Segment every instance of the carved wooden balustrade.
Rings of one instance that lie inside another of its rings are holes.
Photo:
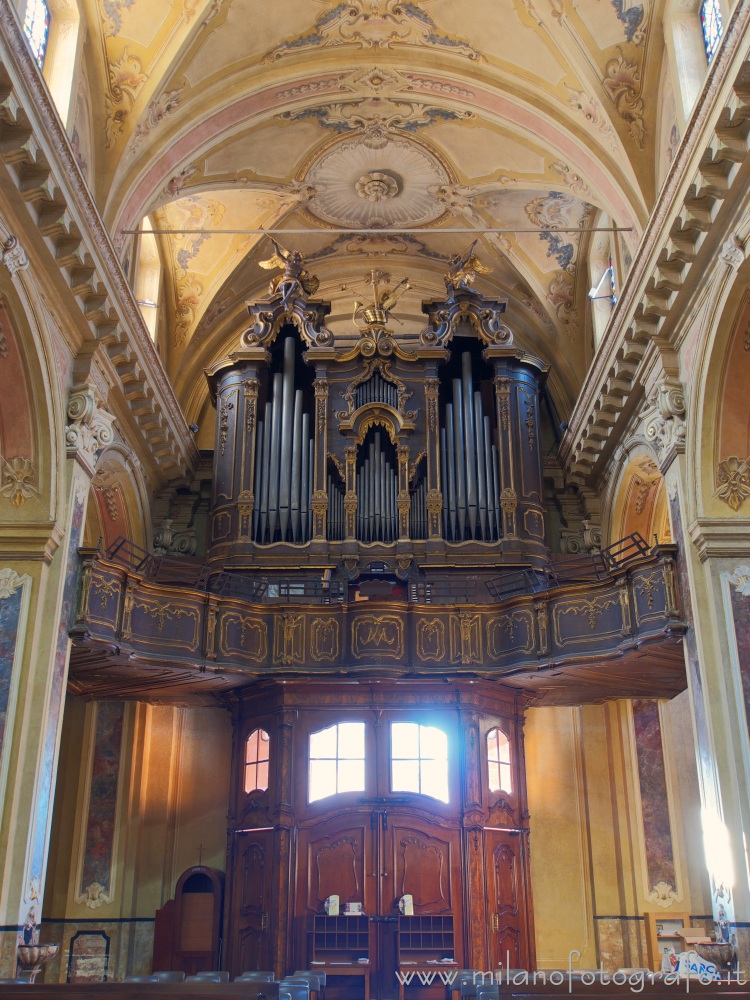
[[[629,562],[605,579],[526,594],[492,604],[422,604],[392,599],[325,603],[286,592],[285,604],[263,603],[178,583],[149,581],[144,567],[131,568],[99,553],[82,553],[80,606],[72,633],[71,686],[80,693],[162,697],[204,691],[215,693],[243,686],[259,678],[283,675],[480,676],[537,691],[546,702],[571,703],[624,695],[672,696],[685,686],[681,637],[686,628],[679,606],[674,547],[665,545]]]

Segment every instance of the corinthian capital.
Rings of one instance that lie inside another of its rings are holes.
[[[114,416],[105,409],[93,385],[87,384],[72,390],[67,411],[69,422],[65,430],[66,446],[69,456],[81,458],[92,470],[97,453],[114,440]]]

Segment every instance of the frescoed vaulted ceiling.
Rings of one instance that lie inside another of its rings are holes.
[[[477,252],[492,272],[477,279],[479,291],[508,299],[507,318],[518,342],[553,365],[553,389],[563,413],[577,395],[591,357],[587,261],[595,226],[622,226],[617,245],[621,266],[627,267],[656,195],[661,137],[659,92],[663,61],[662,0],[346,0],[85,0],[88,22],[84,66],[90,101],[89,119],[75,122],[74,143],[83,162],[96,164],[90,182],[121,257],[130,266],[135,258],[133,228],[159,229],[168,321],[160,352],[190,419],[207,406],[202,369],[232,348],[249,299],[265,294],[270,274],[258,265],[273,248],[258,229],[273,229],[281,245],[301,250],[321,285],[316,296],[333,302],[329,325],[338,338],[353,337],[352,306],[372,268],[410,281],[412,288],[398,303],[399,335],[416,336],[424,324],[421,301],[442,297],[448,258],[478,238]]]

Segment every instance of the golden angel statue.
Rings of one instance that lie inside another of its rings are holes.
[[[273,296],[278,292],[281,296],[283,305],[286,310],[295,296],[302,293],[308,296],[314,294],[319,286],[319,279],[308,272],[304,267],[304,259],[300,252],[295,250],[288,251],[271,238],[275,253],[270,258],[259,262],[260,266],[265,269],[271,269],[280,268],[284,270],[282,274],[274,276],[269,285],[269,294]]]
[[[449,269],[445,279],[449,299],[453,299],[457,290],[474,291],[471,287],[477,274],[491,274],[491,268],[484,266],[474,251],[479,240],[475,240],[463,254],[452,254],[449,260]]]

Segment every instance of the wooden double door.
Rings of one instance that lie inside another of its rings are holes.
[[[225,941],[228,967],[235,973],[254,968],[275,969],[279,975],[318,961],[330,963],[367,959],[372,1000],[386,1000],[398,996],[396,973],[404,959],[418,963],[453,957],[457,968],[533,967],[533,923],[528,872],[528,829],[521,731],[522,719],[513,694],[477,682],[459,691],[424,682],[408,685],[347,687],[347,706],[332,703],[343,696],[339,687],[288,684],[263,697],[252,697],[238,707],[234,783],[237,790],[230,817]],[[447,777],[439,795],[404,790],[394,778],[394,721],[439,728],[447,737]],[[316,734],[340,722],[364,724],[363,777],[354,790],[336,791],[321,797],[311,794],[311,747]],[[399,899],[412,895],[415,918],[431,918],[433,927],[451,927],[451,941],[434,936],[420,954],[404,955],[404,935],[399,936]],[[248,792],[243,789],[243,746],[259,727],[270,735],[269,789]],[[344,903],[362,903],[363,916],[345,918],[345,923],[358,931],[346,942],[313,934],[325,913],[326,898],[336,895]],[[509,788],[491,791],[487,762],[488,735],[499,725],[510,736]],[[361,996],[362,977],[329,990],[330,996]]]
[[[399,901],[404,895],[412,895],[415,916],[431,915],[451,917],[452,933],[441,940],[435,934],[424,956],[433,959],[452,957],[463,968],[461,831],[457,824],[402,803],[374,802],[312,823],[299,830],[297,854],[297,899],[295,909],[299,923],[298,953],[306,948],[311,960],[339,961],[348,957],[369,959],[371,995],[377,998],[397,997]],[[362,902],[365,916],[346,918],[350,921],[367,922],[368,949],[360,954],[337,953],[335,941],[325,954],[309,938],[313,915],[322,913],[326,898],[335,894],[344,902]]]

